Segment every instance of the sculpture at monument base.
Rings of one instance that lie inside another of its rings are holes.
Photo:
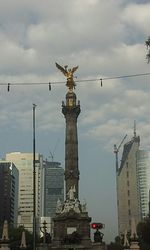
[[[95,243],[98,242],[102,243],[103,238],[104,234],[97,229],[95,233],[94,234],[94,241]]]
[[[88,216],[86,209],[86,203],[80,204],[80,202],[74,195],[75,191],[75,187],[71,187],[68,193],[67,198],[64,202],[65,203],[61,203],[59,199],[57,202],[56,213],[56,215],[53,220],[54,220],[54,239],[55,245],[62,245],[67,245],[71,244],[82,245],[80,244],[87,245],[91,245],[90,236],[89,224],[91,220]]]
[[[3,225],[3,229],[2,236],[1,240],[8,241],[9,241],[8,232],[8,224],[7,220],[5,220]]]
[[[128,233],[127,235],[127,230],[125,230],[124,235],[124,240],[123,245],[124,249],[129,249],[130,246],[128,236],[127,238]]]
[[[88,212],[86,210],[86,204],[85,199],[83,203],[84,204],[80,204],[80,201],[76,198],[74,196],[75,188],[71,187],[69,191],[68,197],[69,198],[65,200],[63,204],[62,204],[60,200],[58,199],[56,208],[56,212],[57,216],[59,214],[63,214],[67,213],[71,210],[72,210],[76,213],[84,213]]]
[[[136,226],[135,219],[133,218],[131,218],[131,230],[130,245],[130,249],[135,250],[139,250],[140,249],[138,239],[137,231],[136,230]]]
[[[8,233],[8,224],[7,220],[5,220],[3,225],[2,238],[0,240],[0,249],[3,250],[10,250],[10,245]]]
[[[27,248],[26,242],[26,238],[25,231],[23,229],[21,240],[20,249],[24,250],[25,249]]]

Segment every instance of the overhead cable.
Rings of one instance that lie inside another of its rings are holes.
[[[146,72],[148,73],[143,73],[127,75],[118,76],[106,77],[102,78],[102,77],[100,78],[86,79],[75,80],[76,83],[83,83],[100,81],[101,87],[103,86],[103,81],[119,79],[130,78],[137,77],[146,76],[150,75],[150,72]],[[67,83],[64,81],[52,81],[50,82],[12,82],[10,83],[0,82],[1,87],[2,86],[7,86],[7,90],[9,93],[10,89],[10,85],[13,86],[23,86],[27,85],[25,86],[42,85],[48,85],[48,88],[50,92],[51,90],[51,86],[54,84],[60,84]]]

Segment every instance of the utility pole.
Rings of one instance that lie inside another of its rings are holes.
[[[36,175],[35,160],[35,110],[36,106],[37,105],[33,104],[33,250],[36,250]]]
[[[150,218],[150,188],[149,191],[149,204],[148,202],[149,208],[149,220]]]

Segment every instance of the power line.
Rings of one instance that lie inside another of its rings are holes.
[[[127,78],[143,76],[150,75],[150,72],[146,73],[142,73],[138,74],[126,75],[121,76],[107,77],[101,78],[97,79],[99,78],[94,79],[90,79],[78,80],[75,82],[87,82],[90,81],[88,82],[92,81],[96,81],[103,80],[101,81],[106,80],[112,80],[120,78]]]
[[[110,77],[99,78],[87,79],[75,80],[76,83],[83,83],[100,81],[101,82],[101,86],[102,86],[102,82],[108,80],[122,79],[126,78],[130,78],[137,77],[146,76],[150,75],[150,72],[146,72],[148,73],[143,73],[127,75],[118,76]],[[50,91],[51,89],[51,85],[58,84],[62,84],[67,82],[65,81],[52,81],[48,82],[30,82],[32,83],[26,82],[14,82],[10,83],[10,82],[8,83],[0,82],[0,85],[3,86],[7,86],[8,93],[10,91],[10,87],[11,85],[14,86],[26,86],[24,85],[29,86],[44,85],[48,85]]]

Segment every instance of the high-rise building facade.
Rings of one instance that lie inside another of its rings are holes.
[[[62,202],[64,201],[64,169],[61,167],[59,162],[51,162],[45,161],[44,164],[44,216],[47,217],[52,217],[55,215],[56,211],[56,207],[58,199]]]
[[[150,199],[149,195],[150,191],[150,151],[140,150],[137,153],[137,170],[138,182],[138,186],[140,197],[139,195],[140,200],[141,216],[142,218],[146,217],[149,213],[149,205]]]
[[[9,224],[16,226],[17,222],[18,210],[18,189],[19,173],[15,165],[11,162],[4,161],[0,161],[0,200],[1,204],[0,209],[0,224],[2,225],[4,222],[4,220],[7,220]]]
[[[18,209],[18,225],[24,225],[26,229],[32,231],[33,219],[33,155],[32,153],[28,153],[12,152],[14,153],[10,153],[6,154],[6,160],[14,163],[19,171],[19,190]],[[35,155],[36,173],[36,217],[40,217],[42,213],[42,208],[43,188],[42,189],[43,183],[42,185],[43,177],[42,175],[43,171],[43,159],[41,155],[36,153]]]
[[[132,140],[125,144],[124,147],[120,167],[117,172],[117,189],[118,211],[118,229],[119,233],[123,233],[126,230],[131,230],[131,219],[134,218],[136,224],[149,214],[149,203],[150,199],[149,195],[150,191],[150,151],[140,150],[139,148],[140,138],[135,135]]]
[[[140,208],[139,191],[138,187],[137,168],[137,153],[139,149],[140,138],[136,136],[134,136],[131,141],[130,141],[124,145],[120,168],[118,170],[116,174],[117,180],[117,194],[118,216],[118,229],[119,233],[124,233],[125,230],[130,230],[131,228],[131,218],[133,217],[137,223],[140,221],[141,217]]]

